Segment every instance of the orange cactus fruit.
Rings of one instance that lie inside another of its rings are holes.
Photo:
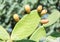
[[[29,13],[30,13],[31,10],[29,5],[25,5],[25,7],[24,7],[26,12]]]
[[[13,17],[16,22],[20,21],[19,20],[19,18],[18,14],[14,14]]]
[[[42,8],[42,5],[40,5],[37,7],[37,11],[40,12],[41,12]]]
[[[45,24],[49,22],[49,20],[47,19],[42,19],[41,22],[43,24]]]
[[[43,15],[47,13],[47,10],[45,8],[43,11],[42,9],[41,15]]]

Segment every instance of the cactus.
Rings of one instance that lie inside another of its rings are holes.
[[[36,9],[39,15],[41,17],[41,20],[40,23],[38,25],[37,28],[41,26],[43,26],[43,28],[45,28],[47,33],[47,36],[49,36],[49,35],[53,34],[52,36],[54,36],[55,35],[56,38],[57,35],[55,33],[58,33],[59,34],[60,31],[59,29],[60,29],[60,14],[59,13],[60,13],[60,0],[0,0],[0,25],[2,25],[11,34],[12,30],[13,30],[17,22],[18,23],[20,19],[22,19],[25,15],[30,15],[30,12],[32,14],[31,11],[34,11],[34,9]],[[24,9],[28,7],[30,7],[28,9]],[[15,14],[18,15],[18,17],[17,16],[14,16]],[[25,7],[26,5],[29,5],[29,6]],[[43,11],[44,9],[46,9],[46,11]],[[16,17],[18,18],[16,22]],[[44,20],[47,19],[47,22]],[[42,19],[45,23],[42,22]],[[39,36],[40,34],[38,33],[38,36],[41,37]],[[34,32],[36,33],[36,32],[39,32],[39,31]],[[40,8],[38,6],[40,6]],[[33,12],[35,14],[35,12]],[[34,35],[34,33],[32,35]],[[31,20],[32,18],[30,19]],[[36,29],[39,30],[39,29]],[[28,11],[28,10],[30,10]],[[31,18],[29,17],[29,18]],[[15,36],[13,35],[13,36]],[[36,36],[36,37],[38,37]],[[14,39],[16,39],[14,38]],[[34,16],[34,15],[33,15]],[[28,17],[28,16],[27,16]],[[34,18],[34,17],[33,17]],[[28,20],[27,20],[28,21]],[[34,21],[33,21],[34,22]],[[29,35],[28,35],[29,36]],[[24,37],[23,37],[24,38]],[[34,39],[33,39],[34,40]],[[37,40],[37,39],[36,39]]]

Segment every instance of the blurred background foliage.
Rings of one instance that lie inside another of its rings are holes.
[[[46,14],[40,18],[44,19],[42,18],[47,18],[48,16],[49,15],[53,12],[55,12],[51,10],[56,9],[59,11],[60,11],[60,0],[0,0],[0,25],[1,25],[9,32],[11,32],[17,22],[13,19],[13,15],[16,14],[20,15],[19,16],[19,19],[21,19],[26,13],[24,9],[24,6],[28,4],[30,5],[32,11],[33,10],[35,9],[40,5],[44,6],[43,7],[43,9],[47,9],[48,10],[47,14]],[[54,30],[54,32],[57,32],[55,31],[60,32],[60,19],[58,20],[52,25],[48,27],[46,27],[47,29],[46,28],[47,34],[47,35],[51,34]],[[48,33],[48,31],[49,31],[49,32]],[[59,32],[59,34],[60,34],[60,33]],[[53,34],[52,33],[52,35],[53,35]],[[54,35],[55,35],[55,34],[54,33]]]

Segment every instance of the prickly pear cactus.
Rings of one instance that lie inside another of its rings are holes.
[[[17,20],[16,18],[18,18],[18,20],[20,20],[24,15],[28,13],[25,10],[24,7],[25,7],[25,5],[29,5],[31,10],[30,11],[36,9],[39,5],[42,5],[43,6],[43,9],[47,9],[47,13],[45,15],[41,16],[41,19],[45,19],[48,18],[49,16],[52,18],[53,18],[52,20],[53,22],[52,23],[50,22],[52,25],[49,24],[49,25],[44,26],[46,27],[46,32],[48,32],[47,35],[50,35],[53,31],[59,31],[59,28],[60,28],[60,18],[55,21],[53,21],[54,18],[53,17],[56,14],[54,13],[55,11],[53,11],[54,9],[60,12],[60,0],[0,0],[0,25],[2,25],[3,27],[6,28],[7,31],[9,32],[11,32],[17,22],[19,21],[14,21]],[[55,17],[55,19],[58,18],[58,16]],[[50,16],[51,14],[53,14],[53,16]],[[17,15],[15,15],[16,13]],[[15,18],[15,17],[17,17]],[[54,14],[53,13],[54,13]],[[59,15],[60,16],[60,15]],[[50,19],[50,18],[49,18]],[[49,32],[48,32],[49,31]]]

